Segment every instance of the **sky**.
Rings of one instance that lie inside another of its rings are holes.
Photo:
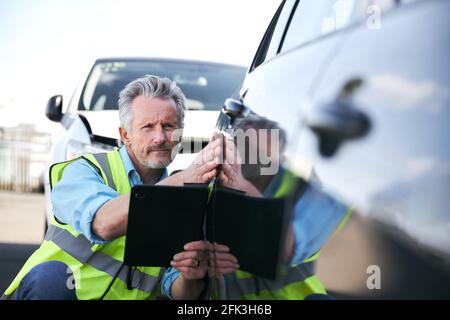
[[[0,0],[0,126],[12,126],[18,123],[32,123],[42,130],[49,130],[56,125],[45,118],[44,112],[47,101],[53,95],[62,93],[66,102],[93,62],[97,57],[127,56],[187,58],[245,65],[249,65],[264,33],[281,0],[115,0]]]

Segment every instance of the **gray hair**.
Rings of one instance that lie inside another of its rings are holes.
[[[184,121],[185,103],[186,99],[183,93],[176,83],[167,78],[162,78],[152,75],[146,75],[143,77],[135,80],[126,85],[124,89],[120,92],[118,101],[120,124],[126,131],[131,131],[131,126],[132,116],[130,108],[133,100],[139,96],[156,97],[164,99],[172,99],[175,101],[179,127],[184,128]]]

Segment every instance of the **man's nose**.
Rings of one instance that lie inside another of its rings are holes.
[[[164,144],[167,140],[166,134],[162,126],[159,125],[155,127],[153,134],[153,142],[156,144],[161,145],[159,144]]]

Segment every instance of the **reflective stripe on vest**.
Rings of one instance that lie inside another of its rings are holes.
[[[227,282],[227,290],[228,298],[233,300],[242,298],[242,296],[252,294],[257,294],[259,291],[266,290],[273,292],[295,282],[304,281],[308,278],[314,275],[314,261],[309,263],[304,263],[288,269],[286,274],[274,281],[264,279],[256,277],[251,277],[241,278],[224,276],[230,278]]]
[[[83,264],[88,264],[100,271],[107,272],[110,276],[114,277],[122,265],[122,262],[117,260],[106,254],[100,251],[95,252],[95,253],[90,250],[91,243],[83,236],[74,237],[71,233],[64,229],[58,227],[54,225],[50,225],[45,240],[54,242],[59,247],[67,253]],[[133,273],[132,284],[133,287],[145,292],[151,293],[163,273],[163,267],[158,276],[152,276],[137,270]],[[121,270],[118,276],[125,284],[127,281],[128,267],[127,266]]]
[[[107,182],[106,180],[108,186],[117,191],[117,188],[114,182],[114,180],[111,173],[111,169],[108,161],[107,154],[108,153],[99,153],[97,154],[92,154],[92,155],[97,161],[100,166],[106,177]]]

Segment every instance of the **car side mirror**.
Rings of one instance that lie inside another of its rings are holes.
[[[56,122],[60,122],[63,116],[62,109],[63,99],[62,95],[55,95],[50,98],[47,104],[46,111],[46,115],[49,120]]]
[[[217,133],[224,133],[227,137],[231,137],[230,132],[236,119],[246,117],[250,112],[250,110],[242,101],[230,98],[227,98],[225,102],[218,117],[215,129]]]

